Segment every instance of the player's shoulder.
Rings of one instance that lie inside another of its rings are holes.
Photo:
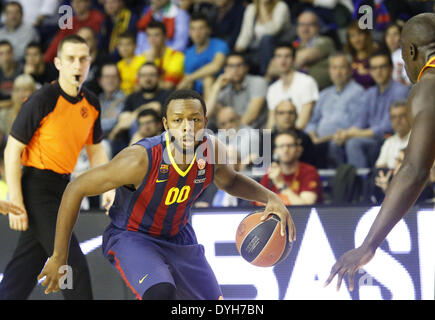
[[[82,93],[83,95],[89,103],[91,105],[95,108],[95,109],[100,110],[100,105],[99,100],[96,94],[90,90],[85,87],[82,88]]]
[[[417,108],[419,109],[423,108],[427,106],[435,107],[435,68],[426,71],[422,78],[412,88],[409,95],[409,101],[413,108],[413,109]]]
[[[55,82],[53,83],[47,83],[37,90],[30,95],[23,103],[23,107],[39,108],[43,108],[49,110],[53,110],[56,105],[58,99],[61,94],[61,92]]]
[[[143,148],[148,150],[152,149],[157,146],[162,145],[164,144],[166,135],[165,137],[166,132],[163,133],[159,135],[147,138],[142,139],[132,145],[135,146],[139,146]]]

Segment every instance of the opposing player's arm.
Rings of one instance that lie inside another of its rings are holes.
[[[266,204],[266,207],[264,211],[263,219],[273,212],[281,218],[281,234],[284,235],[286,226],[288,226],[289,234],[289,241],[295,241],[295,227],[289,212],[278,195],[269,190],[251,178],[237,172],[223,160],[226,153],[226,147],[217,139],[213,139],[215,148],[215,169],[214,182],[218,188],[236,197],[248,200],[261,202]]]

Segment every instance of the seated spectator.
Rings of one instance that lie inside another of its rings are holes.
[[[231,147],[235,151],[231,160],[236,166],[237,170],[242,170],[255,163],[255,160],[259,157],[260,151],[260,139],[259,132],[251,127],[242,124],[239,116],[233,107],[229,106],[224,106],[218,110],[217,115],[218,138],[227,146]]]
[[[266,128],[272,129],[274,125],[274,110],[279,103],[284,100],[291,99],[297,110],[298,115],[298,120],[295,127],[303,130],[310,120],[311,113],[319,94],[318,87],[316,81],[310,76],[295,70],[294,65],[295,51],[291,44],[281,43],[276,46],[274,58],[272,63],[276,68],[279,79],[269,86],[267,97],[267,103],[269,110],[269,114]]]
[[[166,45],[166,27],[162,22],[156,21],[151,21],[146,28],[147,37],[150,45],[150,49],[144,52],[145,60],[147,62],[154,62],[158,67],[160,75],[160,87],[164,89],[174,89],[177,84],[179,83],[183,76],[184,70],[184,55],[182,52],[176,51]]]
[[[344,47],[346,52],[351,55],[353,62],[352,61],[353,78],[355,81],[367,89],[375,84],[373,79],[369,71],[369,58],[377,47],[376,43],[373,40],[369,29],[359,29],[358,21],[354,21],[347,27],[346,40]]]
[[[297,33],[298,39],[296,43],[297,48],[295,60],[295,69],[304,71],[315,79],[318,85],[320,91],[331,84],[331,80],[328,71],[328,56],[334,52],[335,52],[335,46],[333,41],[329,37],[320,35],[320,21],[314,12],[306,11],[299,16],[297,22]]]
[[[14,59],[17,61],[22,61],[24,58],[25,50],[28,44],[33,41],[39,42],[39,35],[35,28],[23,19],[23,8],[19,2],[15,1],[11,1],[6,3],[4,8],[5,12],[5,20],[4,27],[0,28],[0,40],[6,40],[10,42],[13,47],[14,51]]]
[[[143,52],[149,49],[149,43],[145,32],[146,28],[151,21],[154,20],[160,21],[164,23],[166,27],[166,36],[167,42],[166,44],[174,50],[184,52],[188,44],[189,36],[188,30],[189,28],[189,17],[188,13],[180,8],[169,0],[151,0],[150,5],[144,8],[142,15],[137,24],[137,30],[138,28],[136,54],[143,54]]]
[[[145,62],[145,57],[142,55],[135,55],[136,39],[133,33],[127,31],[119,36],[117,48],[122,59],[117,63],[117,65],[121,75],[121,88],[124,94],[128,95],[134,92],[136,88],[137,78],[138,71]]]
[[[131,137],[137,130],[137,126],[136,122],[138,114],[145,109],[152,109],[161,114],[161,108],[164,102],[169,95],[170,91],[159,88],[159,76],[157,67],[153,63],[149,62],[143,65],[139,70],[138,75],[138,81],[139,91],[132,94],[127,97],[123,111],[120,115],[117,123],[109,135],[109,139],[112,141],[113,153],[115,155],[122,149],[127,146],[131,139]]]
[[[411,122],[409,109],[407,104],[407,100],[399,100],[392,104],[389,111],[390,115],[390,120],[394,133],[391,137],[387,138],[383,144],[378,158],[376,162],[376,168],[386,168],[393,169],[395,165],[395,161],[400,150],[406,148],[409,140],[411,129]]]
[[[316,168],[308,164],[299,161],[301,151],[301,147],[298,143],[298,138],[296,134],[291,132],[280,132],[275,136],[274,145],[274,149],[277,156],[277,162],[272,162],[271,166],[268,171],[259,182],[264,186],[270,190],[278,194],[286,205],[310,205],[323,202],[323,194],[321,182]]]
[[[74,16],[72,22],[72,28],[60,29],[54,38],[51,42],[45,53],[44,57],[44,61],[49,62],[53,61],[57,54],[57,48],[60,41],[65,37],[70,34],[74,34],[83,27],[91,27],[97,35],[100,31],[100,27],[104,18],[103,14],[99,11],[91,8],[91,0],[71,0],[71,5],[73,10]]]
[[[244,13],[243,20],[240,33],[235,44],[235,50],[239,52],[246,52],[250,56],[249,65],[252,66],[252,72],[263,75],[266,73],[268,65],[273,56],[275,44],[281,40],[282,36],[286,34],[291,27],[290,14],[287,4],[279,0],[256,0],[248,5]]]
[[[317,168],[337,167],[337,163],[329,163],[330,158],[334,159],[334,154],[336,147],[332,137],[338,132],[336,131],[350,128],[354,123],[358,114],[363,107],[361,99],[365,92],[364,88],[352,79],[351,59],[343,53],[336,53],[329,57],[329,74],[334,86],[326,88],[320,92],[319,98],[315,105],[311,119],[305,130],[310,135],[311,139],[316,146],[316,153],[318,156]]]
[[[184,77],[177,87],[179,89],[193,88],[193,89],[207,97],[210,91],[215,75],[220,72],[225,62],[225,57],[229,52],[228,47],[224,41],[216,38],[210,38],[211,31],[208,20],[202,15],[196,15],[191,17],[189,32],[193,45],[186,50],[184,64]]]
[[[402,51],[399,43],[401,31],[401,26],[395,23],[387,27],[384,36],[385,47],[389,50],[393,63],[393,80],[394,80],[406,85],[411,85],[410,81],[406,73],[405,66],[404,62],[402,58]]]
[[[49,83],[54,80],[58,79],[58,72],[53,63],[45,63],[43,59],[43,53],[42,48],[40,44],[35,42],[31,42],[27,47],[25,52],[25,56],[24,73],[31,75],[37,84],[37,85],[41,86],[46,83]]]
[[[366,91],[363,98],[361,111],[356,118],[357,120],[353,126],[344,130],[338,130],[334,137],[335,142],[339,146],[344,146],[345,153],[348,163],[358,168],[368,168],[373,166],[378,156],[380,147],[386,135],[392,131],[389,115],[389,108],[394,101],[408,98],[409,87],[392,80],[392,64],[391,57],[388,53],[382,52],[376,52],[371,57],[369,61],[371,75],[375,81],[376,85]],[[337,158],[339,163],[344,161],[343,156],[342,148],[337,148],[334,153]]]
[[[9,105],[14,81],[16,77],[22,73],[22,65],[18,62],[14,60],[13,48],[9,41],[3,39],[0,43],[0,109],[3,105],[2,104],[6,103],[6,105]]]
[[[383,201],[388,188],[391,183],[392,178],[397,174],[401,167],[405,157],[406,148],[399,150],[396,156],[394,166],[392,169],[385,170],[383,169],[378,169],[377,175],[375,178],[375,186],[378,187],[373,190],[372,201],[373,202],[380,205]],[[416,203],[428,203],[432,202],[435,196],[435,175],[433,174],[435,171],[435,162],[432,168],[430,177],[425,187],[417,199]]]
[[[127,31],[134,32],[136,31],[136,25],[138,21],[138,16],[129,9],[125,7],[125,0],[105,0],[103,4],[105,17],[102,23],[99,35],[99,49],[105,53],[109,54],[117,60],[120,56],[116,51],[119,35]]]
[[[51,18],[56,14],[56,21],[58,18],[58,9],[60,4],[60,0],[17,0],[23,9],[23,20],[29,25],[36,27],[42,26],[47,19]]]
[[[145,109],[138,114],[137,118],[137,122],[138,130],[134,134],[129,144],[129,146],[143,139],[155,136],[161,134],[162,126],[162,121],[159,115],[155,110],[151,109]]]
[[[245,8],[240,0],[214,0],[215,5],[216,3],[217,14],[213,24],[212,32],[212,36],[224,40],[229,48],[233,49],[236,41],[240,32],[244,14]]]
[[[227,57],[224,72],[217,78],[212,87],[207,103],[207,116],[212,118],[216,110],[223,106],[232,106],[241,118],[241,123],[258,129],[263,123],[265,119],[261,117],[265,108],[267,89],[267,82],[261,77],[248,74],[249,68],[243,55],[236,53],[232,53]]]
[[[102,92],[98,96],[101,108],[101,125],[104,136],[107,138],[109,134],[113,129],[117,121],[117,118],[124,108],[126,97],[120,88],[121,80],[120,74],[116,64],[114,63],[108,63],[102,66],[99,81],[99,85],[102,89]]]
[[[98,82],[98,75],[103,64],[109,61],[109,58],[102,52],[98,48],[96,35],[93,29],[89,27],[82,27],[77,31],[77,35],[83,38],[87,43],[89,47],[91,60],[91,64],[89,70],[88,75],[83,85],[85,87],[97,95],[101,92],[101,88]]]
[[[274,109],[275,117],[275,126],[272,132],[271,137],[271,141],[273,142],[276,135],[280,132],[288,131],[292,131],[296,133],[298,137],[300,145],[302,146],[302,153],[300,157],[300,161],[310,164],[314,166],[317,166],[319,155],[315,153],[313,142],[311,140],[310,136],[303,131],[296,128],[295,124],[297,120],[297,111],[295,106],[291,100],[284,100]]]

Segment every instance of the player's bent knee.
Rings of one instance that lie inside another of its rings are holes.
[[[170,283],[158,283],[147,290],[142,297],[143,300],[175,300],[175,295],[176,289],[174,285]]]

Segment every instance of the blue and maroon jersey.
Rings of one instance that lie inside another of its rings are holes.
[[[203,142],[197,149],[195,156],[187,169],[183,171],[178,167],[169,150],[169,135],[165,131],[162,135],[144,139],[136,143],[147,150],[149,162],[147,174],[137,190],[126,186],[121,187],[116,190],[116,197],[109,214],[113,224],[119,228],[146,233],[155,236],[168,237],[176,235],[187,223],[190,213],[191,206],[207,186],[214,180],[214,161],[209,161],[213,156],[210,137],[206,134]]]

